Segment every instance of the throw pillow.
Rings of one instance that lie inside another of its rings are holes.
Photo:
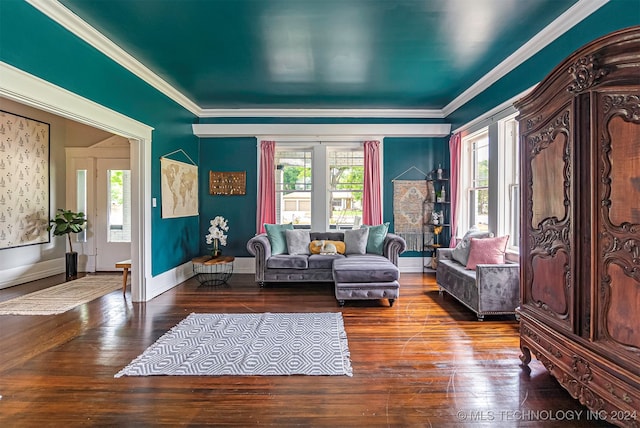
[[[310,234],[308,230],[285,230],[285,234],[288,254],[297,255],[306,255],[310,254],[309,248],[310,240]]]
[[[322,249],[322,240],[313,240],[309,245],[309,249],[311,254],[320,254]],[[324,240],[325,244],[333,244],[336,248],[338,254],[345,254],[345,243],[342,241],[328,240]]]
[[[499,237],[479,239],[475,238],[471,238],[469,256],[466,269],[472,270],[475,269],[478,264],[503,264],[505,261],[505,256],[506,246],[509,239],[509,235]]]
[[[387,222],[380,225],[373,226],[367,225],[363,225],[360,227],[369,229],[369,234],[367,243],[366,252],[369,253],[383,255],[383,247],[385,238],[387,234],[389,225],[391,223]]]
[[[456,246],[452,252],[452,258],[462,265],[466,267],[469,258],[470,242],[473,237],[479,239],[492,237],[494,235],[491,233],[486,231],[482,231],[478,230],[474,225],[464,236]]]
[[[293,230],[293,224],[264,224],[265,228],[271,247],[271,251],[272,255],[283,254],[287,254],[288,251],[285,233],[285,230]]]
[[[367,244],[369,232],[369,228],[363,228],[359,229],[344,230],[344,240],[346,248],[345,254],[366,254]]]

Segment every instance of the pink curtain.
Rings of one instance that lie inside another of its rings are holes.
[[[257,233],[265,233],[264,223],[272,224],[276,222],[275,193],[275,141],[261,141],[260,146],[260,163],[258,192],[257,221],[256,227]]]
[[[452,135],[449,142],[450,158],[450,186],[451,208],[450,218],[451,232],[450,247],[456,247],[457,221],[457,215],[459,191],[461,154],[461,133],[457,133]]]
[[[363,224],[372,225],[377,225],[382,224],[382,214],[381,191],[380,185],[381,181],[380,160],[380,141],[364,141],[364,178],[363,201]]]

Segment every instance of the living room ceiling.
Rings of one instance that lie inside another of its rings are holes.
[[[442,109],[500,64],[533,37],[579,1],[575,0],[108,0],[60,0],[61,4],[97,30],[202,109]]]

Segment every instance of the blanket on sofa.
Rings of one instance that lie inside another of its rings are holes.
[[[425,220],[429,218],[433,209],[433,203],[424,203],[431,191],[432,183],[425,180],[394,180],[393,210],[394,220],[394,233],[403,238],[406,242],[406,251],[422,251],[424,242],[429,242],[430,236],[423,235],[423,224]]]

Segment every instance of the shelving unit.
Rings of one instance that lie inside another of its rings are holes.
[[[427,188],[433,187],[434,191],[424,200],[424,212],[429,211],[427,204],[432,204],[431,215],[426,218],[423,227],[423,236],[432,236],[434,239],[425,239],[423,250],[423,273],[431,273],[435,272],[430,263],[427,263],[427,257],[431,258],[435,257],[436,248],[448,246],[450,237],[450,220],[449,178],[427,178],[428,185]],[[437,213],[437,224],[435,221],[434,213]],[[442,199],[441,195],[443,188],[445,196]],[[439,230],[437,234],[435,232]]]

